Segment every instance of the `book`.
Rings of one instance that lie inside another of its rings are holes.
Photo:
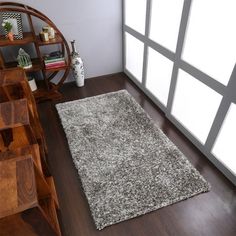
[[[45,68],[47,69],[61,67],[66,65],[65,61],[59,61],[57,62],[45,64]]]
[[[57,51],[53,52],[49,53],[51,54],[44,55],[44,60],[54,60],[55,58],[55,60],[63,58],[64,60],[64,56],[61,51]]]
[[[58,64],[65,63],[65,60],[61,60],[57,61],[54,61],[45,63],[45,65],[51,65]]]
[[[53,62],[62,61],[64,61],[66,59],[63,57],[59,58],[48,58],[44,60],[44,62],[45,64]]]

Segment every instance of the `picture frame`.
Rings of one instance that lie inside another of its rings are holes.
[[[12,26],[12,30],[14,37],[14,39],[23,39],[23,29],[22,18],[21,13],[9,12],[2,12],[2,18],[3,20],[7,20],[12,23],[13,27]],[[8,32],[5,32],[5,36],[7,33]]]

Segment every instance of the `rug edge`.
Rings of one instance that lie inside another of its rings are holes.
[[[60,119],[63,130],[66,136],[68,145],[73,162],[76,167],[78,175],[78,177],[80,181],[86,198],[89,204],[89,200],[84,189],[84,185],[82,180],[80,176],[79,169],[77,165],[76,161],[72,154],[72,151],[68,142],[68,137],[63,125],[62,118],[58,109],[63,104],[68,104],[72,103],[72,104],[78,101],[86,101],[86,100],[104,97],[110,94],[123,93],[125,93],[130,96],[128,97],[133,100],[135,105],[144,113],[151,122],[153,126],[161,132],[165,139],[170,142],[187,161],[188,163],[194,170],[198,174],[202,181],[206,183],[206,188],[202,188],[198,191],[179,198],[177,198],[167,203],[163,203],[162,205],[154,207],[145,211],[138,211],[135,215],[131,216],[125,216],[122,220],[114,221],[108,223],[101,226],[99,226],[96,222],[92,211],[89,206],[89,210],[94,222],[97,229],[101,230],[109,226],[120,223],[124,221],[138,217],[162,208],[168,206],[170,206],[176,203],[186,200],[202,193],[205,193],[210,191],[211,189],[211,185],[193,165],[177,146],[171,141],[168,137],[154,121],[149,115],[135,99],[126,89],[121,89],[123,90],[118,90],[116,91],[98,95],[88,97],[81,99],[74,100],[55,104],[56,109]]]
[[[110,94],[111,96],[111,94],[120,93],[124,93],[124,92],[129,94],[129,93],[126,89],[123,89],[115,91],[102,94],[96,95],[92,95],[92,96],[79,99],[62,102],[58,102],[60,103],[55,104],[56,109],[58,110],[57,107],[59,107],[65,104],[72,104],[78,101],[85,101],[90,99],[101,98],[106,96]],[[131,93],[130,95],[132,96]],[[58,113],[59,115],[59,112]]]
[[[150,213],[165,207],[175,205],[173,204],[179,203],[186,200],[194,197],[195,196],[205,193],[209,192],[211,190],[211,186],[209,185],[207,181],[206,181],[208,185],[205,189],[203,188],[195,193],[189,194],[181,198],[177,198],[167,203],[161,204],[161,206],[157,206],[152,208],[145,211],[140,211],[135,214],[136,215],[130,216],[126,216],[121,220],[116,221],[112,222],[110,222],[101,226],[98,226],[93,217],[93,220],[95,223],[97,229],[100,230],[101,230],[112,225],[114,225],[120,223],[121,223],[127,220],[131,220],[137,217],[139,217],[143,216],[148,213]],[[91,212],[92,214],[92,211]]]

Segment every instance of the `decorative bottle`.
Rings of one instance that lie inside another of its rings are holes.
[[[71,65],[73,72],[73,76],[76,82],[76,84],[79,88],[80,87],[84,86],[84,69],[83,62],[79,54],[76,49],[75,44],[75,40],[71,41],[72,50],[71,59]]]

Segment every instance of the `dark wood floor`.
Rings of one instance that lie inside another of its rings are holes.
[[[58,194],[61,211],[61,226],[63,235],[74,236],[156,236],[218,236],[236,236],[236,189],[189,141],[168,121],[160,110],[123,74],[108,76],[86,80],[86,85],[82,88],[77,88],[74,83],[65,84],[62,90],[65,97],[63,101],[78,99],[124,89],[128,90],[138,102],[162,129],[165,133],[179,148],[188,158],[190,161],[211,184],[212,188],[210,192],[198,195],[192,198],[158,210],[140,217],[117,224],[106,228],[101,231],[96,230],[95,226],[91,217],[88,205],[85,197],[83,193],[78,175],[71,158],[64,132],[62,128],[53,103],[49,102],[39,104],[39,110],[49,149],[49,155],[48,159],[55,181]]]

